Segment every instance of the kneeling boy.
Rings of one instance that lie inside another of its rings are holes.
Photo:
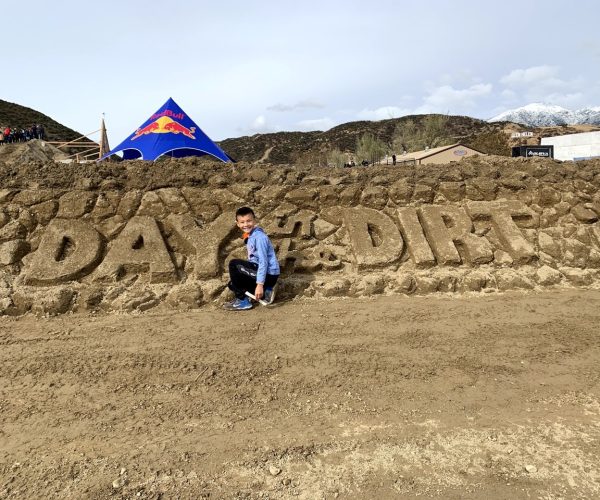
[[[252,308],[252,304],[246,292],[253,293],[257,301],[261,299],[268,304],[272,303],[275,295],[274,288],[280,273],[280,267],[272,244],[268,236],[257,224],[253,210],[248,207],[241,207],[236,212],[236,225],[242,230],[244,242],[247,246],[248,260],[232,259],[229,264],[230,281],[227,286],[235,293],[235,299],[231,302],[225,304],[224,308],[228,310],[246,310]]]

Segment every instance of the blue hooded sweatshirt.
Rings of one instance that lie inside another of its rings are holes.
[[[247,242],[248,260],[258,265],[256,282],[264,284],[267,274],[276,275],[280,275],[280,268],[274,248],[269,238],[262,228],[256,226],[251,232]]]

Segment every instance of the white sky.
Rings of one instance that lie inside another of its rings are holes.
[[[487,119],[507,109],[541,101],[576,109],[600,104],[600,3],[596,0],[542,0],[492,2],[471,0],[324,0],[204,1],[106,0],[98,2],[29,0],[1,4],[0,98],[35,109],[84,134],[98,129],[101,112],[105,112],[110,143],[117,146],[171,96],[214,141],[260,132],[326,129],[341,123],[363,119],[382,119],[417,113],[436,112],[467,115]]]

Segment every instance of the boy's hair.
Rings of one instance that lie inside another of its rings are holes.
[[[255,214],[253,210],[249,207],[242,207],[236,210],[236,219],[239,217],[249,215],[251,214],[254,218],[255,216]]]

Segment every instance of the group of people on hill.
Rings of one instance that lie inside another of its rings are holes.
[[[0,127],[0,145],[11,143],[24,142],[34,139],[45,139],[45,133],[43,125],[39,124],[35,124],[26,129],[21,127],[12,127],[8,126],[4,127]]]
[[[352,167],[356,166],[356,164],[353,159],[348,162],[344,163],[344,167]],[[392,160],[392,164],[395,165],[397,164],[397,158],[396,154],[392,154],[391,158]],[[359,165],[365,166],[369,166],[370,162],[367,160],[362,160]]]

